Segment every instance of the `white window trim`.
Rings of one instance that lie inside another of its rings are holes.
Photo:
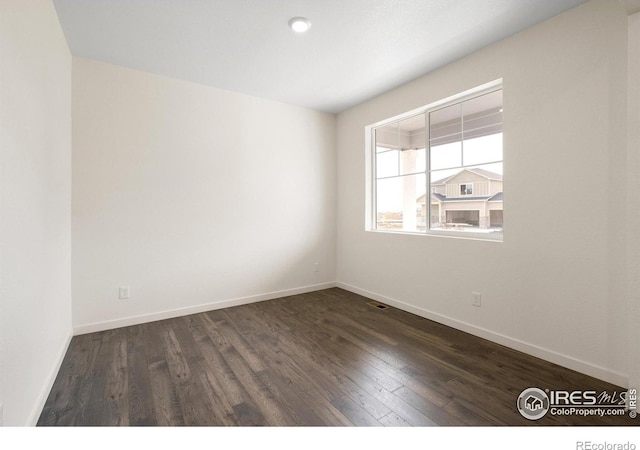
[[[431,209],[430,202],[426,200],[428,206],[427,223],[427,228],[425,232],[379,230],[376,227],[376,165],[375,130],[380,127],[421,114],[425,114],[431,111],[468,100],[503,88],[503,80],[501,78],[412,110],[369,125],[365,127],[365,167],[366,173],[365,180],[366,186],[365,193],[365,231],[376,233],[396,235],[427,236],[444,237],[461,239],[500,242],[504,242],[504,233],[482,233],[459,230],[454,231],[444,230],[430,230],[430,213]],[[427,156],[426,165],[427,180],[430,181],[430,175],[429,159]],[[432,192],[427,188],[427,193]],[[502,160],[504,163],[504,151]]]

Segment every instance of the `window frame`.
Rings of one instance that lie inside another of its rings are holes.
[[[481,233],[458,230],[454,231],[439,229],[431,229],[431,203],[429,199],[432,188],[431,184],[430,151],[430,128],[428,118],[429,113],[459,103],[496,91],[503,90],[503,79],[498,79],[460,93],[372,124],[365,127],[366,163],[366,205],[365,230],[372,232],[399,235],[436,236],[464,239],[504,242],[504,227],[501,233]],[[427,117],[425,128],[425,141],[426,161],[424,173],[426,177],[425,219],[426,231],[386,230],[377,228],[377,172],[376,129],[422,114]],[[501,163],[505,162],[504,141],[503,137],[503,152]],[[462,184],[475,184],[471,182]],[[467,196],[472,197],[473,193]]]
[[[463,197],[469,196],[473,196],[473,187],[474,183],[472,182],[468,182],[466,183],[461,183],[459,184],[460,190],[460,196]],[[463,191],[463,187],[464,185],[464,189]],[[470,192],[467,191],[471,190],[470,191]]]

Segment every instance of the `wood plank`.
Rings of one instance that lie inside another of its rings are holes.
[[[390,412],[387,407],[351,380],[348,376],[344,376],[342,370],[338,367],[328,358],[324,357],[317,345],[304,334],[296,334],[291,338],[282,335],[280,342],[280,347],[287,353],[291,355],[296,355],[298,359],[306,362],[309,370],[313,373],[315,378],[323,377],[326,383],[337,386],[340,390],[349,396],[372,416],[376,418],[384,416]],[[280,318],[272,317],[269,321],[276,322],[281,322]]]
[[[126,329],[114,330],[114,341],[111,347],[110,364],[107,365],[105,380],[104,394],[105,408],[109,413],[109,418],[104,425],[112,426],[129,425],[129,396],[127,354],[127,348]]]
[[[127,363],[129,410],[129,424],[133,426],[148,426],[157,425],[156,414],[152,399],[153,399],[152,387],[147,360],[144,329],[143,325],[138,325],[127,328]]]
[[[78,422],[84,422],[84,411],[90,395],[92,384],[92,380],[89,375],[92,367],[95,363],[100,346],[98,337],[93,333],[92,335],[77,336],[73,337],[58,374],[37,424],[38,426],[57,425],[72,425]]]
[[[155,412],[155,416],[156,424],[160,426],[180,426],[185,425],[185,421],[182,412],[176,388],[171,378],[166,358],[163,342],[161,338],[162,328],[164,321],[142,325],[145,342],[148,370],[153,407]]]
[[[168,368],[182,411],[182,415],[186,425],[199,426],[210,425],[213,414],[210,403],[203,401],[206,396],[206,392],[200,378],[193,375],[191,370],[198,358],[194,343],[189,334],[184,332],[181,320],[175,320],[164,324],[162,335]],[[183,347],[188,350],[183,351]]]
[[[356,426],[379,426],[382,424],[373,417],[359,405],[348,396],[344,396],[332,401],[333,405]]]
[[[318,395],[317,391],[307,391],[298,393],[298,394],[304,403],[323,421],[324,425],[331,426],[350,426],[355,425],[326,398]]]
[[[221,319],[214,323],[208,314],[203,314],[202,318],[208,333],[215,345],[219,356],[213,357],[224,370],[226,379],[233,387],[235,398],[232,402],[234,407],[240,405],[239,409],[247,419],[261,421],[252,425],[262,424],[262,422],[276,424],[286,424],[290,418],[284,411],[276,397],[264,384],[264,380],[254,371],[241,352],[248,355],[255,367],[262,368],[262,364],[256,357],[255,352],[246,352],[246,343],[240,344],[238,336],[228,336],[222,331],[226,329],[228,333],[233,334],[225,320]],[[240,347],[240,353],[233,344],[234,339]]]
[[[378,420],[383,426],[392,427],[408,427],[412,426],[408,423],[397,414],[392,412]]]
[[[219,332],[210,317],[206,314],[197,315],[206,330],[206,335],[198,339],[195,344],[203,356],[202,370],[206,375],[206,379],[211,389],[209,395],[217,399],[216,403],[223,406],[224,415],[229,425],[235,423],[242,425],[266,425],[265,419],[221,353],[218,347],[213,342],[211,338]]]
[[[538,421],[526,421],[514,407],[518,395],[524,388],[619,390],[623,389],[391,307],[383,311],[367,306],[368,299],[337,288],[314,292],[113,330],[74,337],[37,424],[41,426],[71,425],[248,426],[264,425],[343,426],[459,426],[516,425],[520,426],[571,425],[638,425],[637,421],[624,417],[546,416]]]
[[[114,344],[113,331],[98,332],[99,342],[96,344],[98,348],[97,351],[96,362],[93,366],[87,378],[91,380],[91,389],[84,413],[83,425],[95,426],[102,425],[108,425],[114,422],[110,409],[106,407],[109,400],[105,398],[106,372],[111,362]]]
[[[463,420],[450,413],[440,406],[419,395],[406,387],[403,387],[393,392],[393,394],[423,414],[436,424],[442,426],[462,426],[467,425]]]

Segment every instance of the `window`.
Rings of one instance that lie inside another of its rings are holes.
[[[472,195],[473,193],[473,184],[460,184],[460,195],[463,196],[468,195]]]
[[[368,127],[371,138],[371,210],[371,229],[381,231],[474,236],[480,238],[501,239],[503,230],[503,159],[502,136],[502,90],[499,81],[483,87]]]

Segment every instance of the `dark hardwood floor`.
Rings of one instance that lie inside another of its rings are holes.
[[[328,290],[74,337],[37,425],[190,425],[380,426],[485,425],[638,425],[640,419],[613,417],[546,416],[538,421],[528,421],[516,411],[517,396],[526,388],[619,391],[623,389],[393,308],[382,310],[369,305],[365,298],[337,288]]]

